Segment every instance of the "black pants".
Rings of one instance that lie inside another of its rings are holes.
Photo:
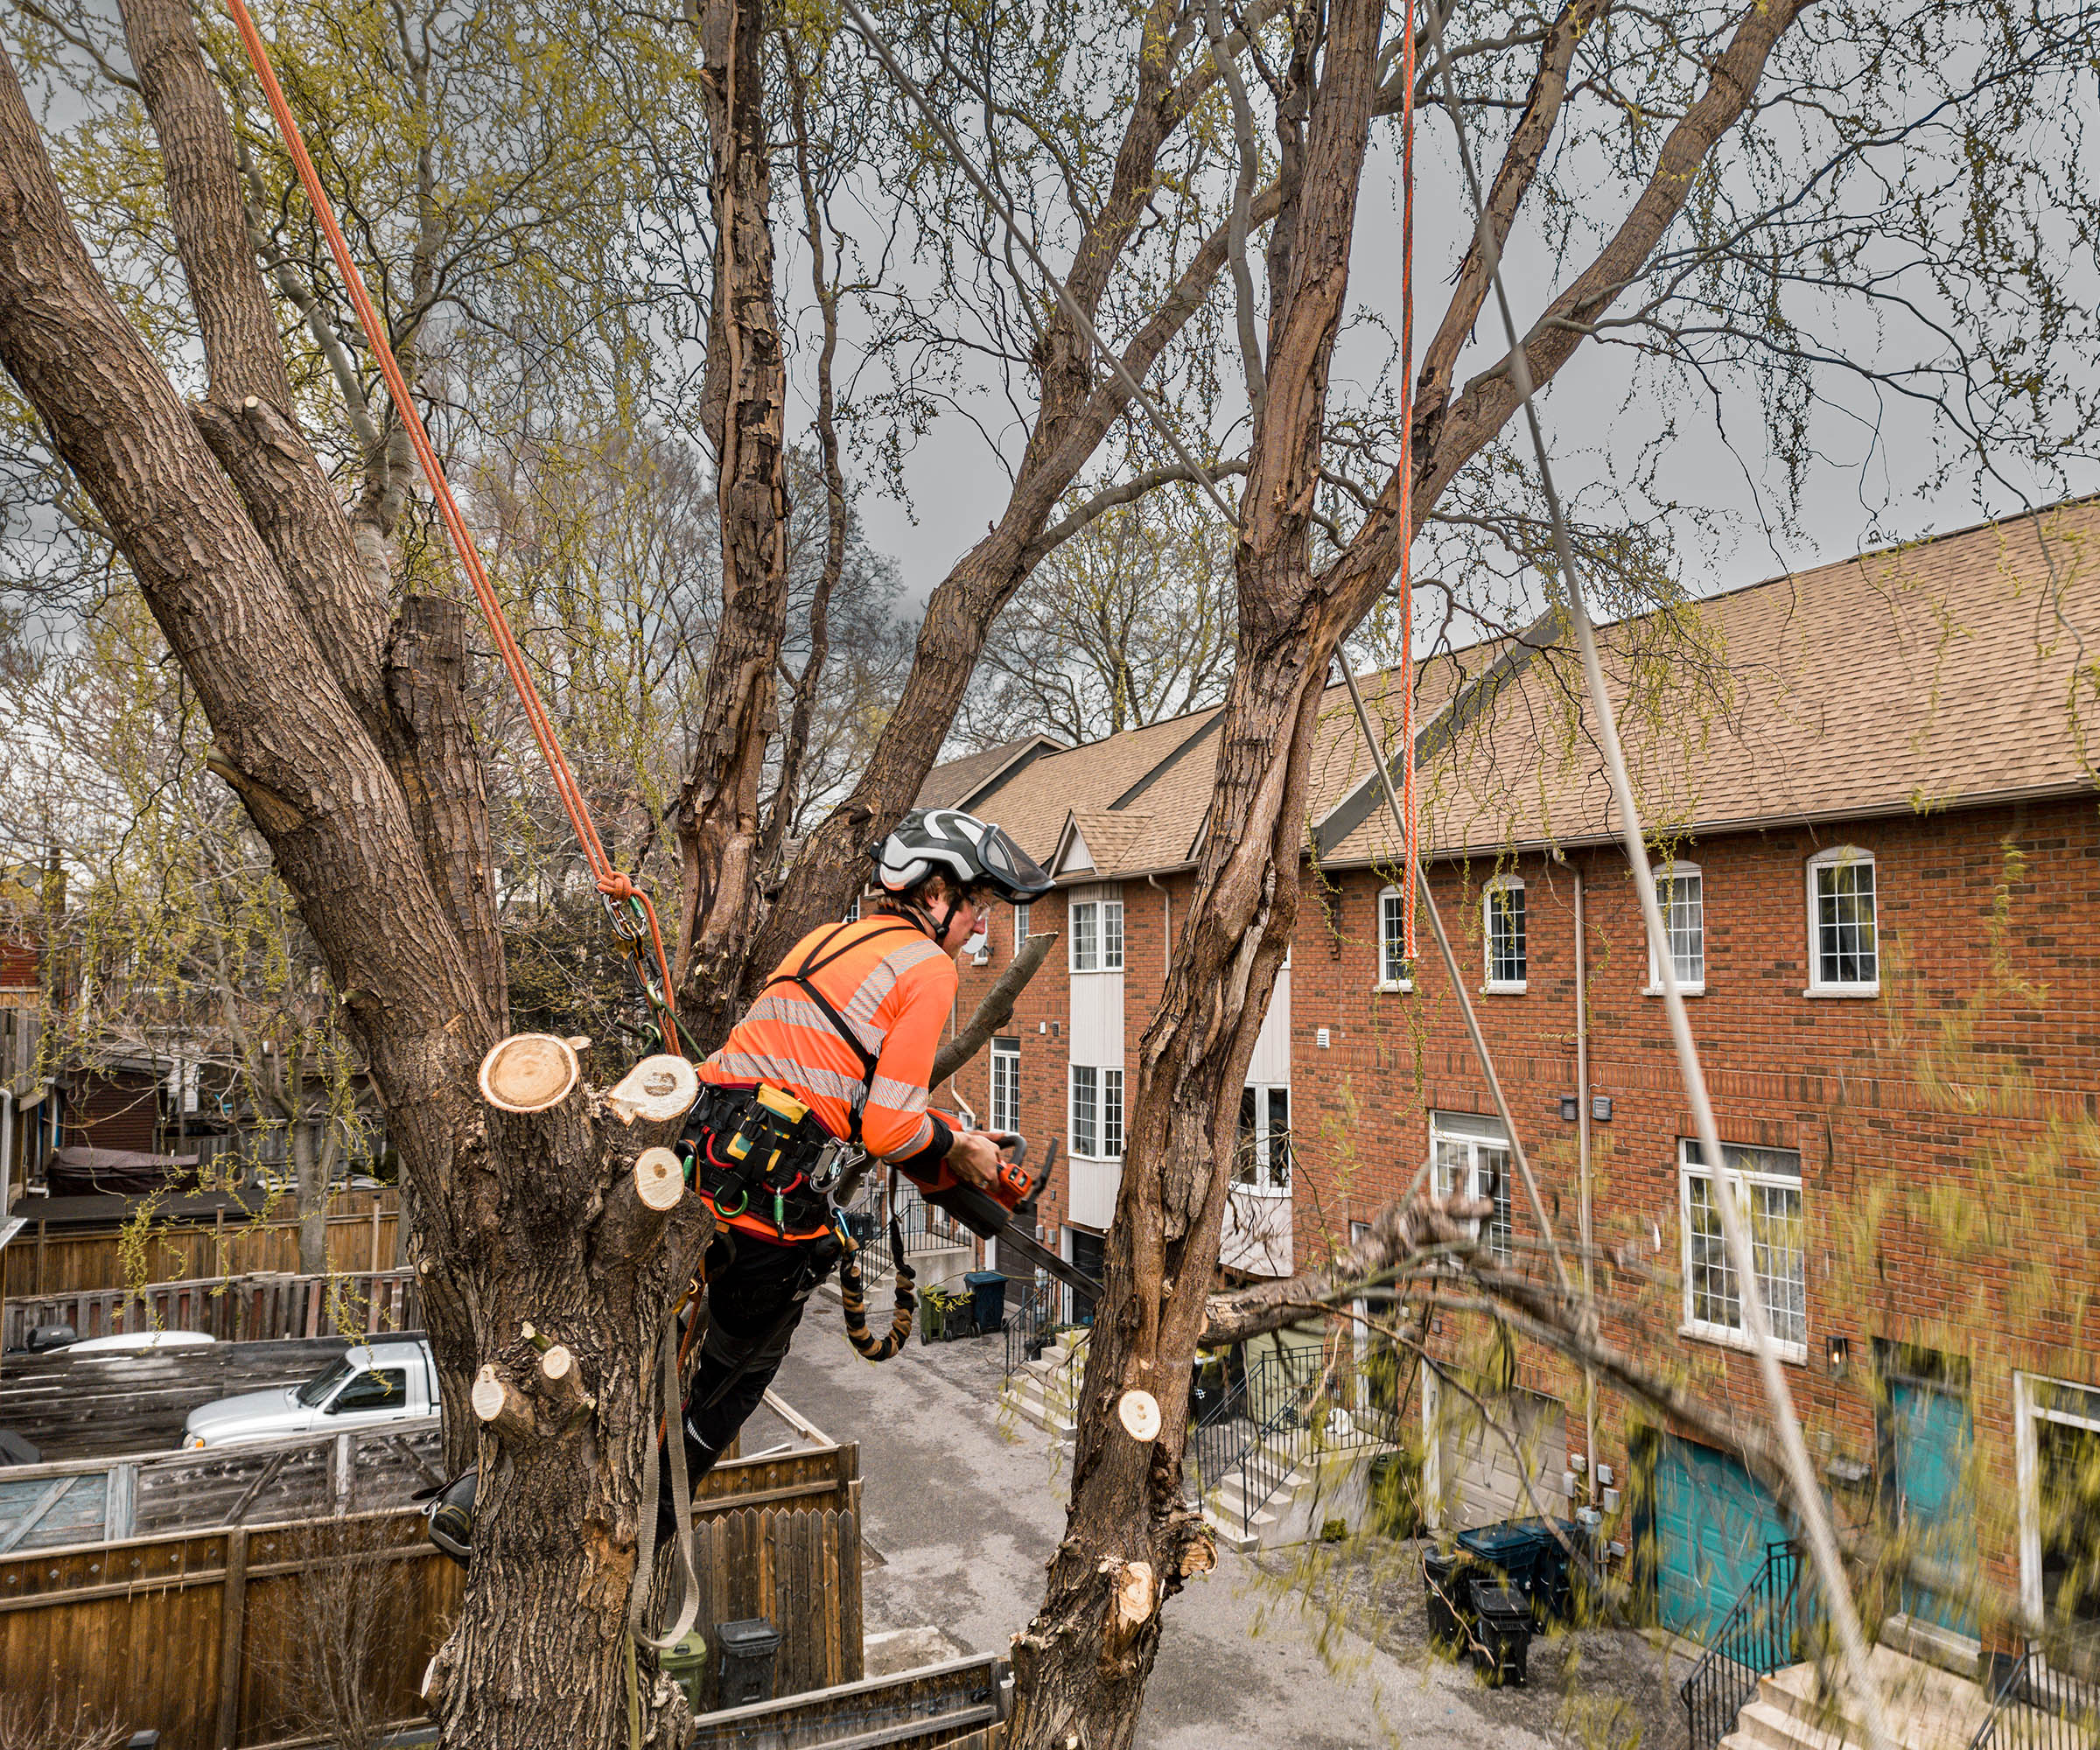
[[[705,1259],[709,1324],[694,1373],[686,1383],[683,1429],[689,1482],[695,1483],[710,1471],[761,1399],[786,1357],[810,1292],[829,1276],[839,1255],[836,1242],[829,1238],[802,1243],[772,1244],[734,1228],[723,1227],[710,1243]],[[675,1531],[668,1446],[661,1459],[659,1538],[667,1538]]]

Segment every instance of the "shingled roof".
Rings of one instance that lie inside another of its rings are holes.
[[[1715,831],[1970,806],[2095,788],[2089,743],[2100,664],[2100,499],[1838,562],[1658,612],[1607,628],[1600,638],[1644,822],[1651,831]],[[1424,823],[1437,850],[1474,852],[1600,840],[1619,830],[1574,650],[1564,636],[1539,655],[1422,774]],[[1321,832],[1324,859],[1347,865],[1390,857],[1396,836],[1382,808],[1371,808],[1343,833]]]
[[[971,801],[1003,775],[1007,775],[1044,752],[1060,750],[1064,745],[1046,733],[1036,733],[934,766],[928,774],[914,802],[918,808],[967,808]]]
[[[2087,717],[2100,714],[2100,498],[1837,563],[1664,608],[1604,629],[1600,640],[1646,823],[1653,830],[1713,831],[1958,806],[2095,788]],[[1416,730],[1435,744],[1420,773],[1420,802],[1432,849],[1454,854],[1596,841],[1617,830],[1573,648],[1558,625],[1428,658],[1416,671]],[[1005,825],[1031,854],[1048,864],[1070,823],[1085,841],[1097,877],[1136,877],[1188,865],[1196,856],[1215,777],[1216,708],[1072,749],[1047,752],[976,777],[973,808]],[[1396,839],[1344,687],[1324,696],[1308,795],[1308,823],[1324,862],[1347,866],[1390,859]],[[1389,750],[1399,731],[1400,675],[1388,671],[1360,677],[1368,710]]]

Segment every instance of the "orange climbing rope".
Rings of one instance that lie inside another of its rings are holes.
[[[450,486],[362,278],[277,80],[266,46],[243,0],[226,2],[362,328],[429,485],[455,552],[470,583],[599,892],[604,895],[616,929],[628,942],[639,979],[655,1014],[668,1050],[678,1052],[668,959],[653,901],[645,887],[612,866]],[[645,927],[662,986],[654,985],[640,948]]]
[[[1403,151],[1403,268],[1401,336],[1402,360],[1400,410],[1402,438],[1398,578],[1403,642],[1400,738],[1404,752],[1399,793],[1405,824],[1404,854],[1407,867],[1400,886],[1403,895],[1403,955],[1410,969],[1416,958],[1417,865],[1419,858],[1418,814],[1416,788],[1414,711],[1415,672],[1412,659],[1411,578],[1414,375],[1412,368],[1413,299],[1412,268],[1415,191],[1414,158],[1414,91],[1416,64],[1413,4],[1409,0],[1404,30],[1401,124]]]

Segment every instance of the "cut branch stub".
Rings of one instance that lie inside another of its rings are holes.
[[[636,1191],[644,1207],[660,1213],[674,1208],[685,1191],[684,1170],[679,1158],[668,1148],[655,1146],[644,1150],[634,1161],[634,1178]]]
[[[493,1362],[482,1367],[469,1396],[477,1419],[505,1440],[522,1441],[533,1438],[536,1432],[529,1404],[504,1380]]]
[[[575,1417],[592,1407],[593,1400],[584,1390],[579,1368],[572,1351],[558,1342],[549,1348],[542,1357],[539,1368],[542,1396],[553,1406],[564,1422],[572,1422]]]
[[[506,1038],[492,1048],[481,1064],[478,1081],[484,1098],[491,1104],[511,1112],[537,1112],[556,1105],[575,1088],[579,1074],[577,1055],[565,1040],[542,1033],[522,1033]]]
[[[698,1094],[698,1077],[693,1065],[682,1057],[666,1054],[652,1055],[640,1060],[604,1096],[606,1106],[622,1124],[631,1125],[639,1119],[654,1124],[682,1118]]]
[[[1122,1425],[1132,1439],[1142,1445],[1149,1444],[1157,1439],[1162,1425],[1161,1411],[1154,1396],[1142,1390],[1134,1389],[1125,1391],[1118,1401],[1117,1414]]]

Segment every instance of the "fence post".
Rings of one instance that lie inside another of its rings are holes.
[[[134,1530],[136,1464],[132,1461],[121,1461],[112,1465],[105,1479],[104,1542],[113,1543],[130,1538]]]
[[[234,1750],[239,1733],[242,1669],[244,1649],[248,1532],[244,1527],[234,1526],[226,1531],[225,1577],[223,1586],[217,1743],[220,1750]]]
[[[346,1432],[337,1435],[334,1445],[332,1488],[335,1516],[345,1516],[351,1511],[354,1480],[354,1433]]]

